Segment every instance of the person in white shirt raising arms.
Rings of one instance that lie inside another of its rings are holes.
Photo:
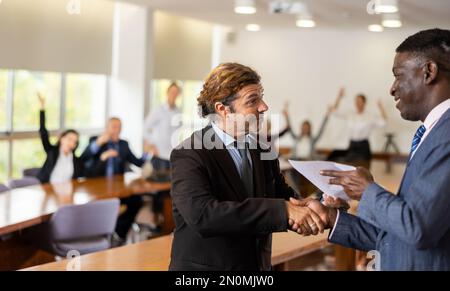
[[[372,155],[369,141],[369,137],[375,129],[385,127],[387,123],[387,116],[381,100],[377,103],[381,118],[370,113],[366,109],[367,99],[364,94],[358,94],[355,98],[355,102],[356,112],[346,113],[339,112],[337,110],[342,99],[345,95],[345,89],[341,88],[339,92],[334,106],[331,108],[332,116],[346,121],[349,132],[350,143],[348,149],[345,151],[334,151],[328,158],[328,160],[352,162],[355,163],[364,163],[364,166],[370,167],[370,162]]]

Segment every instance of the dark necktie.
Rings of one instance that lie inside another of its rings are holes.
[[[242,159],[242,174],[241,179],[246,189],[248,196],[251,197],[253,196],[253,173],[251,165],[248,156],[248,143],[246,142],[243,144],[239,144],[238,149],[240,155]]]

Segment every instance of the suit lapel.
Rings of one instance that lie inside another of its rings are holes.
[[[448,119],[450,119],[450,110],[446,110],[448,111],[443,115],[423,142],[420,146],[415,153],[413,158],[411,160],[411,153],[410,153],[404,175],[403,176],[398,192],[400,195],[403,185],[407,172],[409,168],[416,160],[419,156],[424,154],[425,153],[430,150],[430,148],[429,144],[434,140],[435,136],[439,134],[439,127],[440,127],[442,123],[449,122]]]
[[[241,179],[235,164],[233,160],[225,146],[218,136],[214,133],[211,139],[214,144],[214,146],[210,151],[214,158],[217,164],[222,171],[223,176],[227,179],[228,183],[234,191],[236,195],[236,198],[240,201],[249,197],[246,193],[245,187]],[[210,130],[213,130],[211,125],[204,128],[203,135]]]
[[[227,149],[213,149],[212,153],[217,163],[221,169],[229,184],[237,195],[238,200],[243,200],[248,198],[244,185],[236,168],[236,166],[229,153]]]

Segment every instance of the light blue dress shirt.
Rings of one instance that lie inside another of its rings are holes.
[[[242,176],[242,171],[243,167],[242,158],[238,150],[235,146],[236,139],[231,136],[218,127],[215,123],[212,123],[212,127],[216,134],[221,140],[224,144],[230,155],[231,156],[240,176],[241,178]],[[250,143],[251,141],[252,136],[250,135],[246,135],[245,140]],[[248,150],[247,151],[247,156],[251,166],[252,166],[252,162],[250,154]]]

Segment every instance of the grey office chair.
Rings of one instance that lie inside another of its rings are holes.
[[[37,178],[33,177],[23,177],[25,178],[18,179],[14,179],[9,181],[9,187],[12,189],[30,186],[37,185],[41,184],[40,183],[40,182]]]
[[[39,168],[27,168],[29,169],[24,169],[22,173],[23,177],[37,177],[37,176],[39,173],[41,169]]]
[[[28,238],[34,243],[43,249],[60,257],[66,257],[69,251],[78,251],[81,255],[104,250],[110,248],[110,238],[114,231],[119,211],[120,202],[119,199],[104,200],[96,201],[81,205],[71,205],[61,207],[52,217],[49,221],[31,229]]]
[[[0,193],[5,192],[10,190],[9,187],[5,186],[7,185],[1,184],[0,185]]]

